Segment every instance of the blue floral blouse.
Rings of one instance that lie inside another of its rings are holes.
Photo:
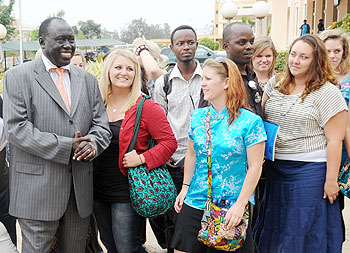
[[[341,86],[340,91],[344,98],[349,108],[350,92],[350,75],[348,75],[344,80],[338,83]],[[341,164],[343,165],[347,159],[348,157],[344,141],[343,144],[342,151],[342,155]]]
[[[201,108],[194,111],[191,117],[191,123],[189,129],[189,137],[194,143],[194,149],[196,153],[196,163],[193,177],[186,197],[184,202],[188,205],[194,208],[203,210],[204,209],[208,191],[208,175],[207,160],[206,137],[206,113],[209,108],[211,111],[211,127],[212,149],[212,167],[213,179],[212,183],[213,191],[213,199],[231,200],[231,205],[235,203],[241,191],[248,167],[246,148],[250,147],[266,140],[266,135],[262,119],[257,115],[245,109],[241,109],[239,117],[230,125],[228,123],[228,113],[225,107],[219,114],[212,106],[204,108]],[[254,204],[254,195],[252,195],[249,201]]]

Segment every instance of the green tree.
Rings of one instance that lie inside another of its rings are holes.
[[[82,40],[86,39],[86,36],[80,31],[79,30],[78,34],[75,35],[75,39]]]
[[[39,28],[37,28],[31,32],[30,39],[31,41],[35,41],[39,40]]]
[[[206,38],[204,38],[200,40],[199,43],[201,45],[203,45],[213,50],[218,50],[219,46],[219,43],[212,40],[213,39]]]
[[[106,29],[102,29],[102,38],[110,38],[118,40],[120,39],[117,30],[112,31],[114,32],[109,31]]]
[[[74,35],[78,35],[79,31],[79,28],[76,26],[72,26],[72,29],[74,33]]]
[[[255,22],[250,18],[245,17],[247,16],[242,16],[241,19],[241,21],[251,26],[253,26]]]
[[[149,26],[144,19],[140,18],[141,19],[133,19],[126,29],[122,29],[121,32],[120,37],[123,42],[132,43],[134,39],[139,37],[143,35],[148,39],[147,36],[149,32],[150,28]]]
[[[146,39],[165,38],[169,38],[170,36],[170,30],[171,32],[170,26],[166,23],[162,24],[164,25],[158,24],[150,24],[152,25],[147,24],[145,19],[139,18],[141,19],[133,19],[129,25],[124,29],[121,30],[120,34],[120,38],[123,42],[132,43],[134,39],[144,35]]]
[[[85,21],[79,21],[78,23],[79,27],[79,31],[83,33],[86,38],[90,39],[97,38],[101,38],[102,31],[101,26],[101,24],[98,24],[96,23],[92,20],[89,20]]]
[[[6,27],[7,31],[7,35],[4,40],[8,40],[13,34],[15,30],[15,28],[11,27],[12,24],[15,19],[13,16],[11,16],[12,11],[15,0],[10,0],[8,5],[6,5],[0,2],[0,24],[2,24]]]
[[[56,16],[60,18],[64,18],[65,14],[65,11],[63,10],[61,10],[57,12]]]
[[[59,10],[56,15],[54,11],[51,15],[50,13],[49,16],[47,18],[55,17],[64,18],[65,14],[65,11],[63,10]]]
[[[348,33],[350,33],[350,14],[348,13],[346,14],[345,15],[341,21],[341,23],[339,27],[344,30]]]
[[[276,60],[275,70],[277,73],[281,73],[284,72],[288,60],[289,52],[287,51],[279,51]]]

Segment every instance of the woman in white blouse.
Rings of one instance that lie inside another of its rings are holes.
[[[266,161],[266,186],[258,221],[254,230],[255,239],[261,252],[294,252],[341,252],[342,244],[342,235],[338,196],[339,188],[337,182],[338,171],[341,157],[341,147],[345,132],[346,108],[345,102],[336,86],[337,80],[328,57],[326,48],[323,43],[316,35],[304,35],[294,41],[290,50],[286,72],[271,79],[266,85],[262,103],[265,111],[266,119],[280,126],[276,143],[275,161]]]

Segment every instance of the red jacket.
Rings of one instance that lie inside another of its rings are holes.
[[[150,99],[148,99],[144,102],[138,136],[134,148],[138,154],[143,154],[146,162],[146,168],[150,170],[159,166],[168,161],[177,148],[177,142],[166,116],[163,109],[155,102]],[[137,104],[126,111],[125,116],[120,129],[119,138],[119,168],[124,175],[127,175],[127,168],[123,167],[122,160],[129,147],[133,133],[136,114]],[[148,151],[147,147],[151,135],[156,140],[158,144]],[[140,96],[137,102],[138,103],[141,98]]]

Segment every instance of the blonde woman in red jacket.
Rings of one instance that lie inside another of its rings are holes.
[[[100,80],[100,89],[105,104],[109,119],[110,128],[113,134],[111,144],[94,162],[94,209],[102,241],[109,252],[145,252],[141,245],[140,235],[143,218],[134,211],[130,202],[129,188],[126,169],[143,164],[149,169],[153,169],[168,161],[177,148],[177,142],[163,110],[158,104],[149,99],[144,102],[138,136],[134,150],[128,153],[127,152],[133,133],[137,104],[141,97],[141,90],[140,67],[135,56],[131,52],[122,50],[115,50],[110,52],[105,61]],[[148,143],[151,136],[159,143],[151,149],[147,150]]]

